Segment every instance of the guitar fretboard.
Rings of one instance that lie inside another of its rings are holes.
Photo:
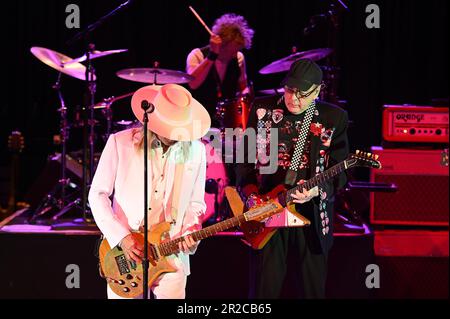
[[[296,193],[297,190],[301,192],[303,188],[309,190],[324,183],[325,182],[338,175],[347,169],[346,160],[333,166],[324,172],[313,177],[306,181],[302,184],[288,190],[278,195],[278,199],[280,203],[284,206],[293,199],[291,195]]]
[[[246,221],[245,214],[240,215],[207,227],[201,230],[191,233],[190,235],[193,239],[196,242],[201,240],[212,236],[220,232],[240,225]],[[179,243],[185,240],[185,236],[175,239],[159,244],[158,248],[161,255],[166,256],[179,252]]]

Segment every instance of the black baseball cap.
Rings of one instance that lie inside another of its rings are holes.
[[[314,85],[319,85],[322,81],[323,74],[321,68],[314,62],[310,59],[300,59],[292,64],[288,73],[282,82],[281,85],[299,89],[301,91],[307,91]]]

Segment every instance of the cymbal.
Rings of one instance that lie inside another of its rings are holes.
[[[72,58],[58,52],[48,49],[41,47],[32,47],[30,51],[37,58],[42,62],[56,70],[63,73],[73,77],[81,80],[85,80],[86,71],[86,67],[79,63],[72,63],[68,65],[65,65],[66,62],[73,60]],[[95,75],[94,78],[95,81]]]
[[[118,50],[98,51],[97,50],[93,51],[90,55],[90,59],[93,59],[109,55],[128,51],[128,49],[118,49]],[[65,63],[65,65],[66,65],[74,63],[84,62],[87,58],[86,54],[83,55],[83,56],[74,59]]]
[[[269,74],[287,71],[290,69],[291,64],[300,59],[310,59],[314,61],[320,60],[324,58],[329,55],[332,51],[332,49],[326,48],[322,48],[320,49],[315,49],[307,51],[297,52],[279,60],[275,61],[268,65],[262,68],[259,72],[261,74]]]
[[[284,94],[284,88],[272,88],[274,89],[259,90],[258,93],[264,94],[268,95],[275,94],[281,95]]]
[[[165,69],[155,68],[134,68],[130,69],[119,70],[116,74],[120,78],[132,81],[144,83],[157,84],[176,84],[187,83],[193,80],[194,77],[186,73],[179,71]]]

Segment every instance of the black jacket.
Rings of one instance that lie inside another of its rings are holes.
[[[246,163],[236,165],[236,184],[239,189],[250,190],[257,188],[260,194],[266,193],[279,184],[283,184],[286,172],[295,147],[295,140],[298,136],[305,112],[299,115],[294,115],[287,110],[283,99],[268,98],[254,102],[248,121],[247,128],[274,128],[278,129],[278,168],[276,173],[269,175],[259,174],[258,163],[254,164],[247,162],[248,146],[245,142],[241,144],[241,150],[245,155]],[[316,111],[312,120],[298,179],[308,179],[336,164],[346,159],[348,155],[348,140],[347,136],[348,118],[347,112],[337,106],[324,102],[316,101]],[[337,189],[343,186],[346,182],[346,174],[342,174],[336,178],[320,186],[321,194],[310,202],[297,206],[298,211],[311,220],[311,227],[313,231],[308,239],[312,249],[327,252],[331,248],[333,241],[333,209],[334,195]],[[269,150],[270,139],[260,140],[258,140],[259,147],[263,147],[262,143],[267,143],[267,150]],[[250,194],[244,192],[244,197]]]

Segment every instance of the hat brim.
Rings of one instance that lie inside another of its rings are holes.
[[[281,82],[281,86],[286,86],[290,88],[296,88],[303,92],[305,92],[312,88],[313,86],[314,85],[319,85],[314,83],[302,80],[299,80],[291,77],[287,77]]]
[[[196,100],[193,97],[189,106],[191,110],[191,121],[182,125],[175,125],[160,117],[158,112],[153,112],[148,114],[149,121],[148,124],[148,129],[162,137],[177,141],[192,141],[202,138],[208,131],[211,125],[211,119],[206,109]],[[142,101],[146,100],[154,105],[155,109],[162,107],[153,103],[155,99],[162,87],[158,85],[149,85],[138,90],[133,94],[131,102],[132,109],[134,114],[139,121],[143,124],[144,111],[141,106]]]

